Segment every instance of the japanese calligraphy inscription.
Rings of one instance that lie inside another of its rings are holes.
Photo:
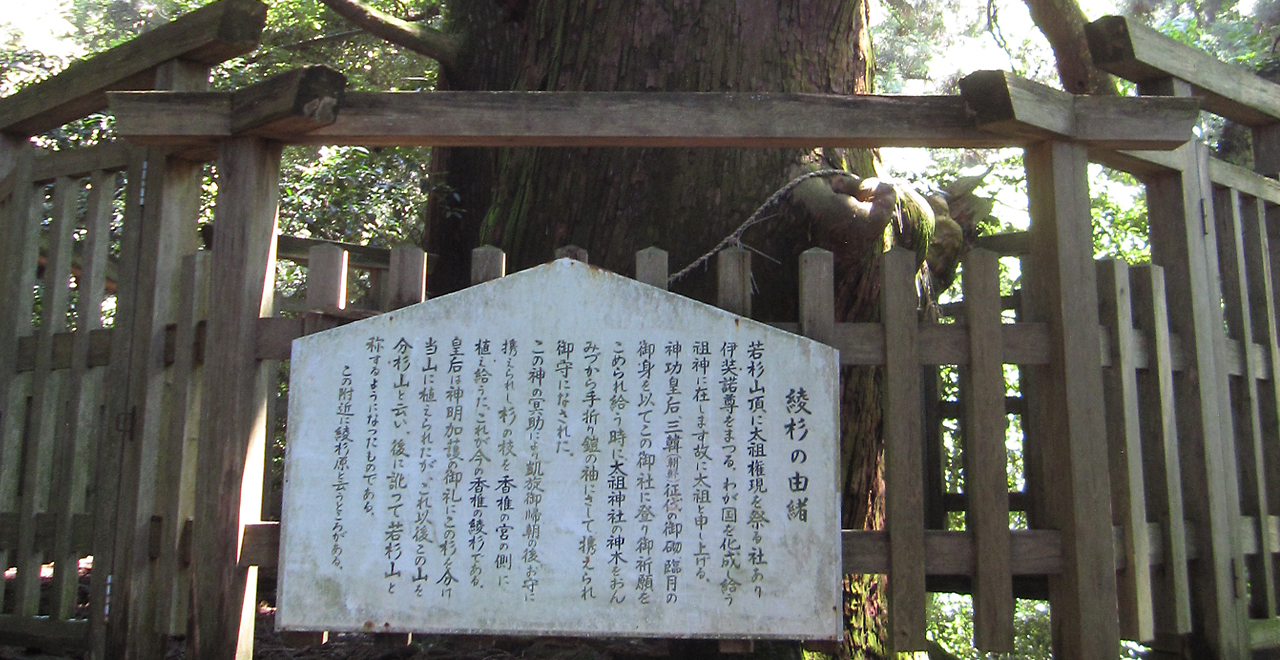
[[[837,414],[838,358],[829,347],[574,261],[562,260],[453,294],[293,342],[277,623],[281,629],[411,631],[447,633],[747,637],[835,639],[841,632]]]

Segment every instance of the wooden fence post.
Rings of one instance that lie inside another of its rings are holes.
[[[801,253],[799,261],[799,298],[798,305],[800,334],[828,345],[834,345],[835,336],[834,287],[834,258],[832,252],[818,248],[811,248]]]
[[[669,258],[667,252],[656,247],[650,247],[636,252],[636,276],[637,280],[664,290],[668,290],[669,266]]]
[[[1280,122],[1265,126],[1252,127],[1252,142],[1255,171],[1269,177],[1274,177],[1280,174]]]
[[[10,173],[16,183],[1,216],[6,244],[0,255],[0,511],[15,511],[21,495],[18,491],[23,435],[25,429],[28,390],[31,376],[17,373],[18,337],[31,335],[33,306],[40,224],[34,215],[36,198],[32,177],[33,155],[31,147],[12,147],[18,153],[6,153],[14,163]],[[0,551],[0,559],[5,559],[6,568],[11,559],[7,551]]]
[[[306,278],[306,303],[309,311],[332,311],[345,309],[347,302],[348,268],[349,256],[347,251],[334,244],[323,244],[311,247],[308,256],[308,268]]]
[[[1269,235],[1267,224],[1268,202],[1255,197],[1252,209],[1247,211],[1242,218],[1244,256],[1247,266],[1247,285],[1255,336],[1262,336],[1260,351],[1264,354],[1269,370],[1256,382],[1259,389],[1259,404],[1262,410],[1262,428],[1266,438],[1274,438],[1280,435],[1280,363],[1280,344],[1277,339],[1277,328],[1275,288],[1273,282],[1273,264],[1270,254],[1274,242]],[[1280,447],[1272,440],[1264,444],[1263,459],[1266,465],[1265,471],[1268,487],[1269,509],[1271,513],[1280,513]],[[1280,575],[1273,573],[1268,577],[1280,592]],[[1273,210],[1278,207],[1270,205]]]
[[[1244,210],[1239,192],[1231,189],[1213,190],[1214,212],[1224,311],[1230,338],[1238,343],[1242,360],[1241,377],[1229,379],[1230,413],[1236,438],[1234,444],[1228,445],[1237,457],[1241,512],[1253,518],[1257,552],[1245,558],[1249,581],[1250,609],[1253,616],[1260,618],[1274,618],[1277,612],[1272,554],[1278,550],[1268,531],[1271,494],[1268,489],[1265,444],[1262,427],[1262,414],[1258,383],[1260,367],[1255,361],[1255,326],[1243,236]]]
[[[471,259],[471,284],[473,285],[485,282],[505,276],[506,264],[506,256],[504,252],[495,246],[487,245],[472,250]]]
[[[172,372],[172,401],[168,413],[166,438],[158,465],[158,474],[165,478],[157,486],[157,500],[162,516],[160,553],[156,578],[156,632],[166,635],[185,633],[190,593],[190,573],[179,556],[183,531],[194,507],[200,399],[202,392],[200,367],[195,364],[193,347],[198,323],[207,318],[211,264],[209,251],[196,251],[183,257],[180,269],[179,304],[176,311],[175,350]]]
[[[92,331],[102,327],[101,308],[104,292],[116,175],[97,170],[92,174],[84,221],[85,235],[82,253],[82,269],[77,279],[76,323],[66,411],[68,422],[60,426],[56,443],[55,493],[53,507],[57,516],[55,537],[53,589],[51,613],[54,619],[70,619],[76,607],[79,557],[72,543],[73,523],[76,515],[84,512],[87,476],[96,456],[97,437],[102,431],[97,410],[103,369],[90,376],[88,365]]]
[[[732,247],[721,251],[717,255],[718,286],[717,291],[717,306],[740,316],[751,317],[751,257],[749,252],[742,248]]]
[[[1031,405],[1037,407],[1045,441],[1041,446],[1047,523],[1060,530],[1063,572],[1049,580],[1055,658],[1110,658],[1119,653],[1114,550],[1110,511],[1106,437],[1096,280],[1093,260],[1085,146],[1047,141],[1025,149],[1031,220],[1028,283],[1032,291],[1030,320],[1048,324],[1050,363],[1035,370],[1041,374]]]
[[[885,527],[889,537],[890,561],[887,598],[889,647],[893,652],[925,650],[926,606],[927,596],[925,579],[922,426],[920,365],[917,339],[919,332],[915,253],[895,247],[881,257],[881,299],[885,346],[884,411],[884,431]]]
[[[144,202],[135,284],[136,294],[129,366],[127,411],[132,419],[132,440],[125,444],[120,473],[119,516],[112,589],[112,644],[122,654],[146,658],[160,658],[164,652],[163,638],[155,633],[155,597],[152,580],[153,561],[149,551],[156,500],[157,470],[161,443],[169,441],[164,436],[166,373],[164,354],[167,322],[171,321],[177,304],[180,255],[194,251],[197,246],[196,221],[198,214],[202,175],[201,165],[167,156],[163,149],[148,149]]]
[[[422,249],[415,246],[399,246],[391,250],[390,259],[388,308],[392,310],[423,302],[426,298],[427,270],[427,255]]]
[[[252,653],[258,567],[238,566],[239,543],[244,524],[258,521],[260,515],[269,365],[262,365],[255,356],[258,319],[271,313],[274,284],[274,256],[281,145],[254,138],[232,138],[221,143],[218,162],[219,192],[215,214],[212,281],[205,363],[205,389],[200,418],[199,457],[204,468],[198,472],[194,541],[194,589],[187,658],[202,660],[248,660]]]
[[[1207,181],[1208,149],[1194,140],[1176,151],[1181,171],[1146,179],[1152,263],[1164,267],[1168,308],[1176,311],[1169,316],[1170,330],[1181,338],[1185,363],[1183,370],[1174,374],[1175,406],[1182,472],[1183,500],[1189,520],[1193,521],[1199,558],[1189,575],[1198,620],[1194,626],[1218,658],[1239,657],[1248,652],[1244,590],[1240,581],[1243,559],[1239,542],[1239,508],[1235,457],[1231,448],[1229,422],[1222,399],[1227,389],[1227,375],[1221,372],[1223,322],[1211,204]],[[1138,91],[1143,94],[1191,96],[1191,85],[1173,78],[1141,84]]]
[[[965,316],[969,339],[969,364],[961,368],[961,398],[966,412],[963,442],[965,489],[967,495],[966,528],[973,536],[975,567],[973,586],[975,647],[986,651],[1013,652],[1014,632],[1013,625],[1014,605],[1010,559],[1009,500],[1005,438],[1006,421],[1001,308],[998,255],[986,250],[974,249],[964,257],[962,278]]]
[[[28,406],[23,471],[24,492],[19,495],[21,502],[16,556],[15,615],[22,617],[35,617],[39,610],[42,552],[35,547],[36,515],[47,506],[51,480],[54,426],[63,373],[53,371],[52,364],[54,334],[65,330],[69,296],[68,287],[74,218],[73,183],[69,178],[59,177],[54,186],[48,236],[47,258],[41,295],[41,321],[38,329],[35,368],[31,383],[31,396]]]
[[[113,320],[111,350],[106,379],[108,386],[103,396],[107,429],[101,435],[95,474],[93,551],[95,566],[91,579],[90,644],[92,657],[98,660],[123,657],[123,642],[119,642],[120,631],[111,624],[117,617],[107,617],[108,578],[117,576],[118,565],[128,561],[127,555],[118,555],[116,547],[122,513],[117,499],[126,482],[121,474],[122,454],[133,436],[135,416],[129,406],[129,376],[137,302],[138,263],[142,232],[142,193],[145,188],[146,148],[131,149],[126,177],[125,204],[121,233],[116,308]],[[110,595],[114,598],[118,595],[113,581]]]
[[[166,650],[163,636],[156,634],[153,559],[150,554],[159,454],[164,438],[166,377],[165,352],[166,323],[172,322],[178,294],[177,279],[181,256],[197,249],[196,221],[198,217],[203,169],[200,164],[170,156],[166,149],[149,148],[147,159],[136,259],[129,354],[126,380],[127,398],[121,411],[130,418],[130,441],[124,444],[119,471],[118,514],[114,554],[109,655],[160,659]],[[155,88],[174,91],[207,90],[209,66],[172,61],[156,69]]]

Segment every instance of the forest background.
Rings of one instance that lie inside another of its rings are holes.
[[[1133,94],[1126,86],[1094,72],[1072,78],[1072,58],[1081,55],[1070,26],[1108,14],[1127,14],[1221,59],[1274,78],[1280,74],[1280,0],[1025,0],[871,0],[866,6],[870,43],[868,92],[886,94],[953,94],[961,77],[980,69],[1001,69],[1073,92]],[[293,147],[286,150],[281,183],[280,231],[285,234],[385,247],[407,244],[431,245],[429,216],[464,224],[470,220],[467,199],[440,171],[429,148]],[[215,68],[212,86],[221,89],[237,88],[301,65],[324,64],[344,73],[352,90],[435,90],[442,72],[437,60],[378,37],[330,9],[343,1],[277,0],[271,4],[262,48]],[[209,0],[42,0],[8,4],[0,21],[0,97],[57,72],[78,57],[102,51],[203,4]],[[903,180],[919,191],[941,190],[958,178],[983,176],[974,194],[989,201],[992,211],[980,230],[986,234],[1027,228],[1025,181],[1020,150],[881,149],[872,163],[879,175]],[[1147,259],[1145,208],[1141,187],[1130,176],[1090,165],[1095,253],[1137,263]],[[984,657],[972,648],[971,603],[968,597],[938,594],[930,607],[930,635],[946,653],[965,658]],[[1049,617],[1045,603],[1019,600],[1018,657],[1049,657]],[[410,24],[438,30],[450,20],[450,3],[440,0],[367,0],[367,4]],[[111,117],[98,114],[35,139],[43,146],[54,149],[92,143],[112,136]],[[1247,133],[1207,117],[1196,130],[1223,158],[1248,166]],[[1017,418],[1011,415],[1008,434],[1010,489],[1021,488],[1021,448]],[[287,296],[300,292],[304,272],[281,261],[276,287]],[[953,488],[963,480],[955,428],[945,439],[951,452],[946,479]],[[1005,290],[1019,286],[1017,260],[1009,259],[1001,264]],[[523,11],[524,1],[501,1],[504,12]],[[206,222],[215,190],[212,177],[207,186]],[[1127,652],[1136,658],[1143,650],[1134,645]]]

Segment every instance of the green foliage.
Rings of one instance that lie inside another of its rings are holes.
[[[323,147],[316,149],[300,148],[288,150],[282,167],[280,223],[282,233],[387,247],[416,241],[421,238],[422,212],[434,181],[428,174],[425,150],[408,148]]]
[[[351,26],[347,21],[329,10],[318,0],[279,0],[270,4],[262,46],[255,52],[219,67],[214,74],[214,87],[234,89],[283,71],[301,66],[323,64],[347,75],[349,91],[390,91],[431,89],[435,87],[437,68],[433,61],[383,41]],[[406,20],[420,20],[427,25],[438,27],[445,11],[440,0],[375,0],[369,4]]]
[[[1139,191],[1139,183],[1129,174],[1091,165],[1091,213],[1093,220],[1093,239],[1096,258],[1118,258],[1133,264],[1150,261],[1146,199]]]
[[[22,44],[22,34],[13,26],[7,23],[0,23],[0,96],[8,96],[28,84],[48,77],[66,67],[68,62],[65,58],[46,54],[29,48]]]
[[[1048,660],[1051,656],[1051,635],[1048,604],[1044,602],[1020,599],[1015,602],[1015,628],[1018,632],[1014,640],[1015,650],[1013,654],[983,653],[973,647],[973,612],[972,597],[965,595],[937,593],[931,595],[926,615],[932,639],[953,655],[964,660],[993,659],[1009,659]]]
[[[1207,0],[1193,0],[1188,2],[1166,3],[1162,6],[1151,7],[1140,16],[1150,22],[1153,27],[1178,41],[1206,52],[1220,60],[1254,70],[1272,55],[1271,47],[1280,30],[1271,19],[1252,11],[1247,13],[1234,1],[1218,2],[1212,8]]]
[[[948,23],[960,10],[957,0],[885,0],[882,14],[870,28],[873,44],[892,44],[892,46],[875,48],[875,77],[878,93],[901,93],[907,80],[927,80],[930,75],[930,66],[938,50],[950,42],[953,31]]]

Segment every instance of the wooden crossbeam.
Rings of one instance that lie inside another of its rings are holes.
[[[334,124],[288,140],[293,143],[328,144],[466,146],[750,146],[773,147],[828,145],[837,146],[997,146],[1009,140],[977,131],[964,114],[963,101],[956,97],[897,97],[782,94],[468,92],[416,92],[352,93],[347,94]],[[193,144],[230,135],[229,93],[173,94],[130,92],[110,95],[120,134],[138,144]]]
[[[1099,68],[1134,82],[1145,83],[1172,77],[1191,83],[1193,96],[1199,97],[1207,110],[1251,126],[1263,126],[1280,122],[1280,86],[1243,69],[1223,62],[1211,55],[1181,43],[1129,18],[1121,16],[1106,16],[1086,25],[1086,34],[1093,61]]]
[[[1140,150],[1136,151],[1089,150],[1091,161],[1128,172],[1141,179],[1165,176],[1184,168],[1184,161],[1176,153],[1170,152]],[[1212,182],[1267,201],[1273,204],[1280,204],[1280,183],[1273,179],[1261,176],[1245,168],[1214,158],[1209,158],[1209,177]]]
[[[25,136],[43,132],[107,107],[106,91],[113,90],[148,89],[154,87],[156,68],[169,60],[181,59],[206,64],[216,64],[257,48],[265,23],[267,6],[259,0],[219,0],[102,53],[76,62],[57,75],[0,100],[0,131]]]
[[[234,92],[166,92],[156,91],[114,92],[109,94],[111,111],[116,115],[118,133],[136,144],[178,146],[208,146],[217,140],[237,136],[259,136],[282,140],[332,123],[336,118],[345,93],[346,78],[341,74],[324,66],[310,66],[289,71]]]
[[[961,95],[974,113],[977,125],[985,130],[1029,140],[1066,139],[1114,149],[1173,149],[1192,138],[1192,129],[1198,117],[1199,106],[1195,100],[1152,97],[1129,98],[1073,95],[996,69],[969,74],[960,81]]]
[[[988,147],[1022,145],[1053,134],[1112,148],[1170,149],[1188,140],[1195,113],[1195,101],[1167,99],[1078,99],[1062,92],[1019,99],[1018,130],[998,130],[975,123],[969,112],[976,100],[952,96],[845,96],[804,94],[471,92],[347,93],[333,123],[302,134],[270,133],[270,137],[297,144],[586,147],[591,146],[686,147],[812,147],[818,145],[848,147]],[[198,144],[224,138],[236,132],[231,92],[187,93],[123,92],[110,95],[119,134],[138,144]],[[1034,89],[1036,84],[1009,78],[1013,89]],[[1074,121],[1076,113],[1102,117],[1101,121]]]
[[[34,164],[33,180],[38,183],[54,181],[57,177],[85,177],[96,171],[117,172],[127,168],[132,147],[122,141],[108,141],[91,146],[55,151],[42,151],[37,153]]]

